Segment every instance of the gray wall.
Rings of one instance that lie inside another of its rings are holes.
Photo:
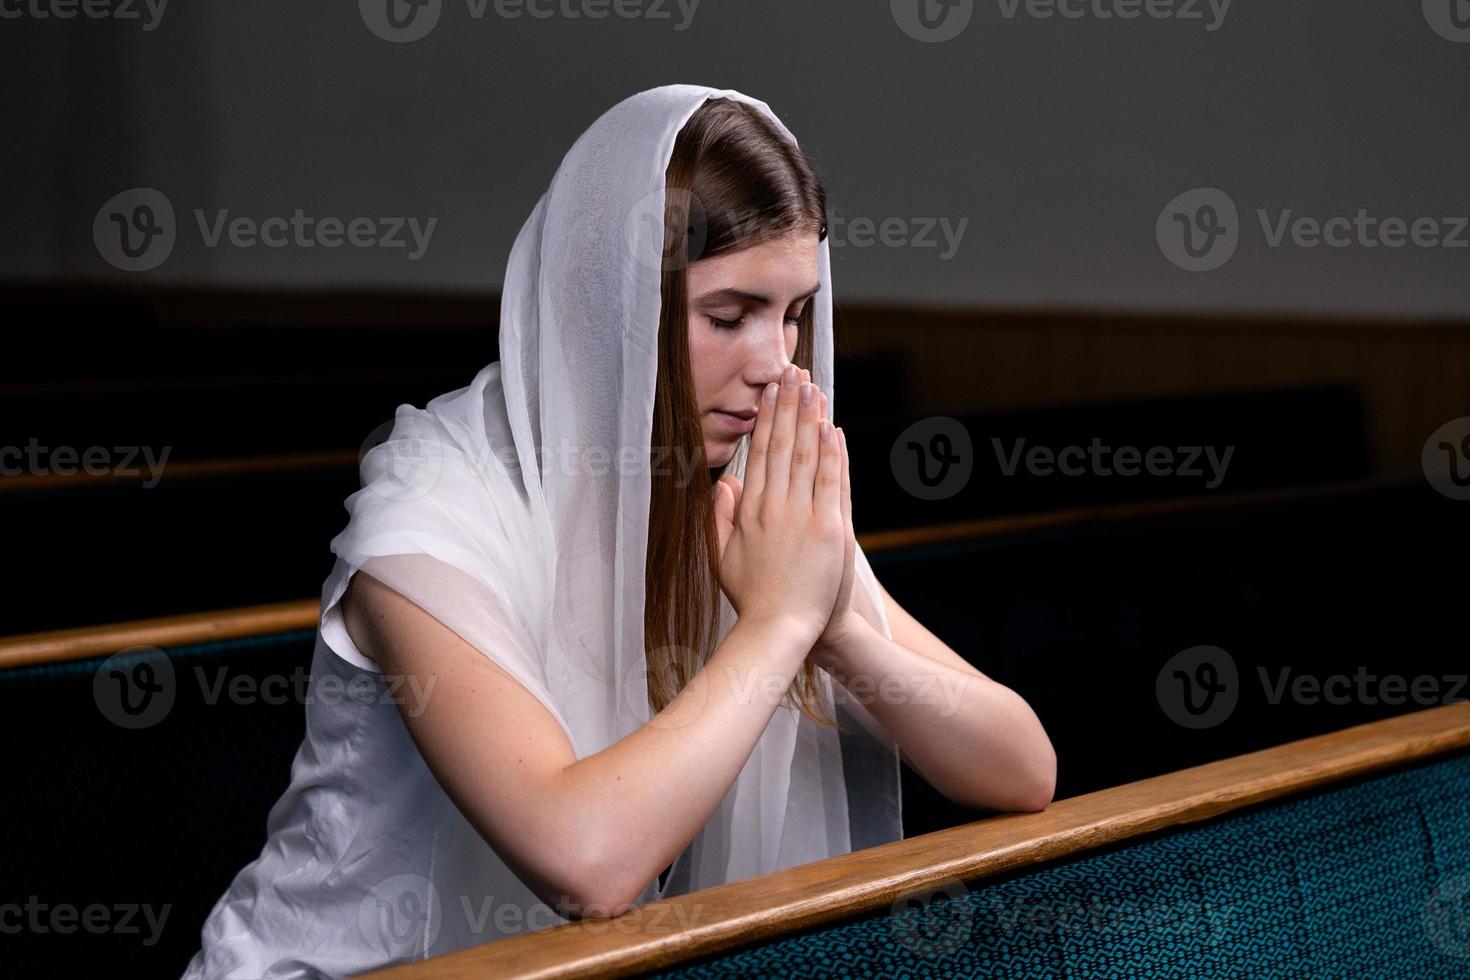
[[[799,3],[788,0],[702,0],[689,16],[672,0],[623,0],[639,17],[508,19],[491,5],[476,19],[470,0],[443,0],[436,26],[421,40],[394,44],[375,35],[354,0],[174,0],[155,22],[138,0],[139,20],[37,17],[34,8],[67,0],[3,0],[19,17],[0,20],[0,82],[5,83],[1,244],[6,279],[495,290],[515,234],[569,144],[603,109],[636,90],[675,81],[735,88],[771,103],[827,177],[834,216],[834,274],[838,299],[959,305],[1305,311],[1463,317],[1470,308],[1470,247],[1332,247],[1270,246],[1256,210],[1316,217],[1452,218],[1470,215],[1470,30],[1457,42],[1445,1],[1351,4],[1338,0],[1236,0],[1222,17],[1203,0],[1175,0],[1200,19],[1153,17],[1099,19],[1094,7],[1127,7],[1129,0],[1088,0],[1084,18],[1037,17],[1007,0],[977,0],[958,36],[933,43],[911,37],[912,1]],[[259,219],[300,209],[313,217],[437,217],[427,252],[413,261],[404,249],[204,246],[193,210]],[[177,243],[152,271],[121,272],[93,244],[93,218],[112,195],[138,185],[160,190],[176,210]],[[1195,187],[1219,187],[1239,209],[1237,251],[1214,271],[1184,271],[1167,258],[1155,230],[1162,208]],[[967,223],[953,255],[936,228],[937,248],[912,245],[925,219]],[[902,219],[889,243],[862,244],[849,221]],[[595,8],[597,0],[554,0],[560,7]]]

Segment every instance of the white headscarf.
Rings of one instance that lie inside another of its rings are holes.
[[[649,720],[644,651],[644,597],[651,480],[650,454],[660,318],[665,173],[677,134],[704,100],[724,97],[757,107],[795,142],[766,104],[731,90],[669,84],[641,92],[613,106],[577,139],[516,239],[506,271],[500,322],[500,360],[482,369],[469,386],[434,399],[422,410],[400,405],[390,437],[362,460],[363,488],[347,499],[351,522],[331,543],[345,570],[363,568],[434,615],[522,683],[562,725],[578,759],[598,753]],[[866,711],[822,673],[822,697],[850,732],[841,735],[784,706],[778,709],[727,795],[660,889],[654,881],[642,900],[705,888],[901,838],[898,751]],[[821,289],[815,296],[813,378],[834,405],[830,253],[825,238],[818,254]],[[890,636],[871,566],[858,549],[853,606]],[[743,476],[748,435],[723,471]],[[501,863],[465,862],[481,875],[511,875]],[[720,640],[735,623],[734,609],[721,597]],[[689,466],[675,455],[651,465]],[[329,590],[340,595],[346,574]],[[478,884],[500,895],[493,881]]]

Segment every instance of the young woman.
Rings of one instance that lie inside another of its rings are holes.
[[[335,976],[445,951],[900,839],[900,758],[952,799],[979,810],[1041,809],[1051,798],[1056,764],[1048,738],[1024,700],[977,671],[891,600],[853,539],[846,438],[834,427],[830,272],[823,186],[793,137],[765,104],[734,91],[675,84],[637,93],[606,112],[574,144],[514,244],[502,295],[499,361],[421,410],[400,405],[390,439],[367,454],[326,585],[303,743],[260,856],[242,871],[212,911],[186,977]]]

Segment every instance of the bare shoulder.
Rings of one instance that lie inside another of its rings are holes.
[[[350,578],[347,587],[339,601],[343,624],[354,645],[361,654],[375,661],[379,660],[373,641],[374,637],[368,626],[369,615],[380,615],[383,607],[392,605],[393,590],[365,573],[357,571]]]
[[[339,602],[344,626],[353,643],[364,656],[386,667],[393,659],[394,648],[401,645],[401,638],[423,633],[438,623],[430,615],[398,591],[363,570],[358,570],[352,576]]]

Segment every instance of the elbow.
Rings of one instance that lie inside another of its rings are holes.
[[[604,849],[593,851],[580,861],[568,894],[560,895],[557,911],[571,920],[611,918],[622,914],[630,909],[643,892],[642,887],[634,889],[624,866],[626,855]]]
[[[1019,812],[1038,812],[1043,810],[1053,802],[1055,787],[1055,774],[1054,769],[1049,777],[1039,777],[1023,792],[1019,794],[1012,810]]]
[[[1055,791],[1057,767],[1055,752],[1047,740],[1039,758],[1017,768],[1011,772],[1003,789],[995,788],[982,799],[970,805],[974,808],[1002,813],[1021,812],[1040,812],[1052,803]]]
[[[1020,780],[1016,802],[1014,809],[1018,811],[1033,812],[1044,810],[1053,800],[1056,786],[1057,764],[1055,751],[1047,739],[1042,756],[1030,769],[1024,779]]]

